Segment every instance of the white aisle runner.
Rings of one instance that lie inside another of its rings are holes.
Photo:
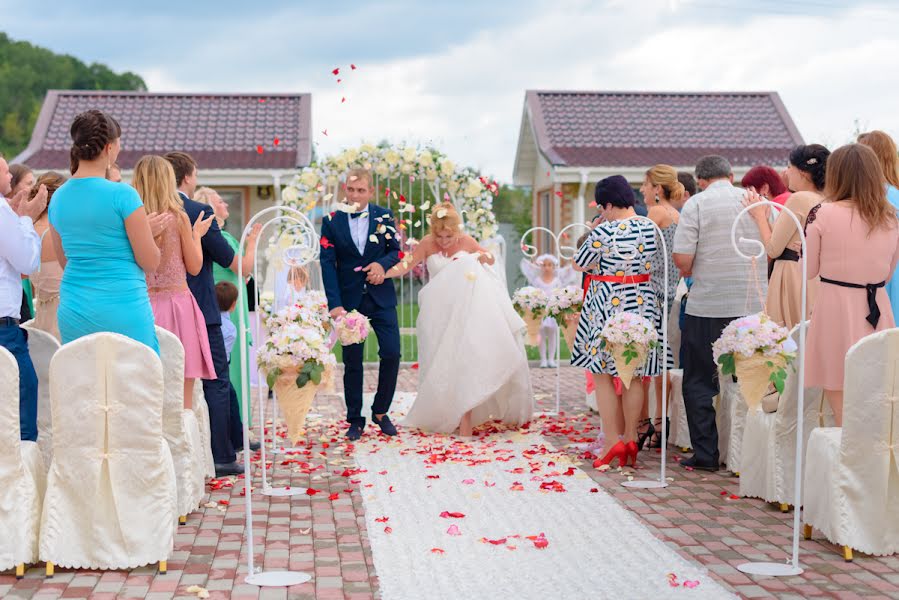
[[[402,430],[401,441],[372,440],[358,445],[355,454],[360,473],[353,477],[359,481],[376,570],[383,600],[444,599],[577,599],[734,598],[711,578],[703,568],[685,560],[656,538],[640,522],[537,433],[506,432],[472,440]],[[399,394],[390,414],[400,415],[412,397]]]

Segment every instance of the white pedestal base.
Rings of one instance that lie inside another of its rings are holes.
[[[655,480],[635,480],[629,481],[622,482],[622,486],[630,488],[645,489],[656,489],[668,487],[668,483]]]
[[[737,569],[744,573],[765,576],[795,576],[803,573],[803,569],[799,567],[795,567],[791,564],[787,563],[759,562],[751,562],[738,565]]]
[[[245,582],[249,584],[264,587],[284,587],[301,584],[311,580],[312,576],[306,573],[289,571],[273,571],[271,572],[262,572],[250,575],[246,577]]]

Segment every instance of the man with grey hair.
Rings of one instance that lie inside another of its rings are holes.
[[[729,161],[720,155],[703,156],[696,164],[695,175],[701,192],[691,197],[683,207],[673,245],[673,260],[683,275],[693,279],[686,307],[686,315],[682,330],[683,370],[683,395],[694,456],[680,463],[693,468],[714,471],[719,467],[718,437],[713,399],[719,393],[718,370],[712,354],[712,346],[732,319],[761,311],[767,291],[766,260],[750,261],[740,256],[731,244],[731,230],[741,210],[744,192],[733,185],[733,173]],[[752,219],[744,218],[737,225],[736,238],[760,240],[760,234]],[[757,249],[748,246],[742,249],[746,254],[754,254]]]

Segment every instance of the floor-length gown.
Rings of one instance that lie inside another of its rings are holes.
[[[437,432],[449,433],[457,428],[463,415],[471,409],[473,428],[493,418],[512,425],[524,424],[532,417],[534,402],[523,338],[526,326],[514,309],[501,279],[491,266],[480,265],[476,254],[458,252],[450,258],[436,253],[426,260],[431,279],[419,293],[420,311],[417,322],[419,357],[419,382],[417,399],[401,425]]]

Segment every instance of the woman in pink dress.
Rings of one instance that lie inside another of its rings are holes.
[[[161,253],[161,261],[155,273],[147,275],[148,291],[156,325],[174,333],[182,343],[185,354],[184,377],[184,407],[190,408],[195,378],[215,379],[216,375],[210,349],[204,317],[187,285],[186,274],[196,275],[201,270],[203,262],[201,239],[208,230],[214,217],[198,219],[192,227],[176,189],[175,176],[171,164],[160,156],[143,156],[135,167],[133,184],[140,196],[148,213],[170,213],[175,217],[167,228],[155,239]]]
[[[850,347],[867,335],[894,327],[894,317],[889,299],[884,287],[899,262],[899,226],[895,210],[887,200],[883,177],[877,157],[871,149],[860,144],[849,144],[838,149],[828,157],[825,190],[826,202],[812,209],[807,219],[808,279],[820,276],[820,285],[809,329],[806,356],[806,387],[822,387],[834,414],[836,425],[841,427],[845,357]]]

